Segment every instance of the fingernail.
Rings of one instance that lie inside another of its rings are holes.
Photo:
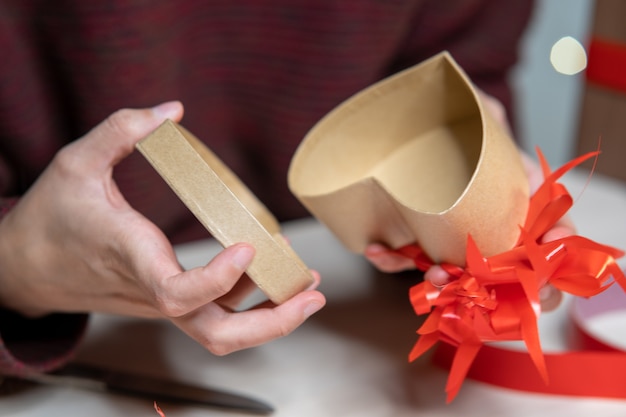
[[[255,252],[253,248],[247,245],[243,245],[239,247],[233,256],[232,261],[233,265],[239,269],[243,271],[247,269],[251,262],[255,254]]]
[[[379,255],[384,253],[388,251],[388,249],[382,245],[377,243],[372,243],[368,245],[366,249],[366,253],[369,255]]]
[[[181,108],[181,103],[178,101],[169,101],[160,104],[152,108],[153,113],[157,116],[164,119],[170,118],[174,118],[178,116]]]
[[[323,304],[317,301],[313,301],[309,303],[309,304],[305,306],[304,311],[305,318],[309,317],[320,310],[323,306]]]
[[[553,290],[552,287],[548,286],[543,286],[545,287],[540,288],[539,293],[539,297],[540,301],[545,301],[549,299],[552,295],[553,294]]]

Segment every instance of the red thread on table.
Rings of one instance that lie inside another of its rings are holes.
[[[154,401],[154,408],[159,415],[161,417],[166,417],[164,413],[158,405],[156,401]]]
[[[588,49],[588,62],[586,70],[586,78],[589,83],[600,85],[626,94],[626,56],[626,44],[611,40],[595,37],[591,39]]]
[[[591,297],[605,290],[615,281],[626,291],[626,277],[614,260],[624,255],[624,251],[575,235],[541,244],[541,238],[572,207],[573,201],[565,186],[557,182],[565,173],[586,160],[598,156],[599,150],[574,159],[552,173],[541,151],[537,150],[545,181],[531,197],[525,223],[520,228],[520,238],[511,250],[489,257],[483,257],[474,241],[468,236],[465,267],[445,263],[441,265],[454,279],[442,288],[437,288],[427,280],[410,288],[410,300],[417,315],[429,314],[427,319],[417,331],[419,338],[409,355],[409,361],[414,361],[440,341],[455,348],[446,388],[448,403],[454,399],[485,342],[515,340],[523,340],[535,370],[545,385],[549,384],[549,374],[541,347],[537,325],[537,316],[540,306],[539,291],[546,283],[564,292],[584,297]],[[396,252],[413,259],[417,268],[424,271],[434,264],[418,245],[407,245]]]

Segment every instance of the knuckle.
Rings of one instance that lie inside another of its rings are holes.
[[[283,317],[279,317],[278,313],[274,309],[272,321],[274,324],[271,335],[272,339],[276,339],[284,337],[292,333],[295,329],[300,323],[293,320],[287,320]]]
[[[104,122],[106,126],[110,131],[120,135],[133,135],[135,132],[134,113],[131,109],[119,109],[107,117]]]
[[[281,338],[286,336],[290,334],[294,329],[292,327],[285,325],[280,325],[278,328],[277,334],[277,338]]]
[[[77,142],[72,142],[62,147],[54,156],[52,160],[51,165],[55,168],[63,172],[67,173],[79,168],[82,161],[77,148]]]
[[[187,313],[186,309],[170,297],[156,296],[156,305],[158,310],[165,316],[171,318],[175,318],[180,317]]]
[[[224,356],[229,354],[239,349],[236,344],[227,341],[224,337],[220,337],[218,332],[214,329],[207,334],[206,334],[200,342],[203,347],[207,350],[213,354],[217,356]]]
[[[77,142],[73,142],[61,148],[54,156],[49,167],[56,175],[61,177],[65,181],[83,178],[87,169],[90,168],[85,164],[87,163],[82,156]]]
[[[213,292],[219,295],[220,296],[224,295],[228,293],[232,290],[234,283],[229,280],[225,279],[216,279],[213,283]]]
[[[70,172],[75,164],[77,160],[72,144],[70,144],[63,147],[57,152],[52,161],[51,165],[55,168],[60,170],[63,172]]]
[[[241,273],[228,268],[213,268],[213,264],[209,264],[209,266],[193,272],[205,277],[206,288],[199,290],[208,298],[215,299],[227,294],[232,291],[234,287],[241,277]]]

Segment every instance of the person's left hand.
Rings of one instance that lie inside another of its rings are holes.
[[[252,244],[240,242],[225,248],[205,265],[186,270],[180,266],[173,247],[161,230],[128,203],[113,180],[112,172],[117,163],[134,151],[135,144],[156,128],[167,118],[178,121],[182,118],[183,108],[180,102],[168,102],[150,109],[123,109],[114,113],[84,136],[61,149],[39,178],[0,223],[0,306],[29,317],[37,317],[56,312],[102,312],[128,316],[168,319],[209,351],[221,355],[265,343],[290,333],[325,304],[325,296],[315,289],[321,277],[313,271],[314,285],[279,305],[266,302],[245,310],[235,310],[254,287],[244,273],[256,254]]]

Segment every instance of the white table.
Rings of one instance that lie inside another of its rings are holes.
[[[414,332],[420,321],[412,311],[407,298],[407,289],[416,281],[413,275],[385,276],[376,272],[359,256],[348,253],[325,228],[313,220],[285,224],[284,232],[307,264],[320,272],[323,278],[321,289],[328,298],[327,306],[291,335],[263,346],[220,357],[213,356],[167,322],[95,315],[90,330],[79,354],[79,359],[139,373],[176,378],[190,382],[227,388],[263,399],[276,407],[275,417],[370,416],[543,416],[564,415],[570,417],[596,415],[605,417],[626,415],[626,401],[536,395],[502,389],[468,380],[452,404],[446,406],[444,388],[447,374],[424,360],[409,365],[407,355],[415,340]],[[150,401],[64,388],[38,387],[29,391],[0,396],[0,415],[26,417],[71,417],[156,416]],[[571,212],[581,235],[621,248],[626,248],[626,185],[595,175],[585,189],[586,176],[570,172],[564,181],[577,201]],[[563,348],[559,330],[565,319],[566,301],[556,312],[542,315],[540,322],[545,350],[557,350]],[[206,241],[177,247],[181,262],[187,267],[205,264],[219,248],[214,242]],[[189,407],[163,405],[167,417],[216,416],[234,416],[239,414]],[[626,268],[624,258],[620,265]]]

